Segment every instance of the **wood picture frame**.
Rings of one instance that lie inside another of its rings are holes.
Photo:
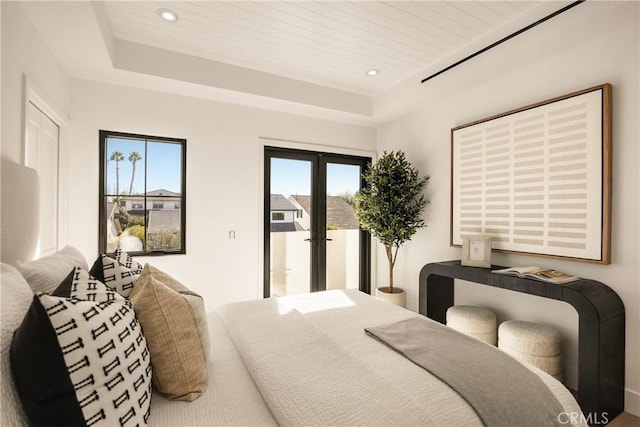
[[[611,85],[607,83],[540,102],[456,127],[451,129],[451,218],[450,242],[452,246],[462,246],[462,235],[485,234],[492,236],[493,249],[502,252],[520,253],[602,264],[610,264],[611,202]]]
[[[466,266],[487,268],[491,268],[491,261],[492,239],[490,235],[474,235],[472,236],[462,236],[463,241],[462,248],[461,265]]]

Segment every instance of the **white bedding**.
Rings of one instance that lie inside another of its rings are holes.
[[[338,425],[361,426],[430,425],[429,415],[423,406],[401,397],[400,389],[404,386],[385,379],[360,361],[359,357],[331,339],[322,329],[295,310],[282,312],[277,300],[265,300],[254,303],[223,307],[220,312],[233,340],[258,388],[279,424],[289,426],[310,425],[317,426]]]
[[[210,313],[208,317],[208,329],[211,336],[211,365],[209,369],[209,383],[206,392],[198,399],[192,402],[170,401],[155,391],[152,398],[152,407],[149,423],[151,427],[160,426],[174,427],[181,426],[278,426],[258,391],[233,343],[230,339],[223,323],[217,313]]]
[[[329,291],[327,292],[234,304],[220,308],[219,312],[232,338],[243,357],[250,373],[279,423],[285,425],[408,425],[473,426],[482,425],[475,412],[455,391],[423,369],[364,334],[363,328],[405,319],[418,314],[387,304],[357,291]],[[579,413],[579,407],[567,389],[554,379],[541,371],[536,370],[568,413]],[[382,410],[376,409],[378,404],[383,405]]]
[[[208,317],[211,340],[211,360],[208,390],[194,402],[170,401],[155,392],[152,398],[149,426],[259,426],[294,425],[399,425],[476,426],[481,424],[473,409],[454,391],[435,377],[364,333],[364,328],[402,320],[417,314],[377,300],[358,291],[330,291],[319,293],[239,303],[223,307]],[[2,292],[2,425],[24,425],[26,421],[20,407],[9,371],[8,349],[11,335],[23,316],[33,295],[28,285],[15,269],[3,265]],[[556,380],[540,371],[536,371],[553,392],[568,413],[579,413],[580,409],[570,393]]]

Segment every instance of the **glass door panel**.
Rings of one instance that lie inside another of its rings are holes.
[[[280,296],[311,292],[311,224],[310,219],[312,214],[311,201],[312,162],[308,160],[302,160],[272,157],[270,163],[269,237],[270,261],[270,296]]]
[[[369,159],[361,157],[266,147],[265,152],[264,275],[264,297],[280,296],[334,289],[358,289],[369,293],[370,283],[370,235],[360,230],[351,205],[353,196],[362,184],[361,173],[368,165]]]
[[[326,289],[358,289],[360,282],[360,228],[353,209],[353,197],[360,188],[361,176],[361,165],[335,163],[327,162],[326,167],[326,230],[327,235],[326,244]]]

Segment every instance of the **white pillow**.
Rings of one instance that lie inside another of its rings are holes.
[[[66,277],[76,265],[83,268],[88,271],[88,265],[86,260],[82,254],[75,248],[71,246],[66,246],[54,254],[21,264],[18,269],[35,293],[40,292],[51,293]]]
[[[24,413],[12,378],[9,355],[13,334],[16,328],[21,324],[22,320],[30,305],[34,295],[26,281],[15,268],[7,264],[1,263],[1,281],[0,290],[1,294],[0,345],[0,370],[2,374],[0,384],[1,398],[2,396],[0,425],[8,426],[29,425]]]

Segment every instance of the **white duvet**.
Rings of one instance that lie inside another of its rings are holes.
[[[150,425],[337,425],[371,425],[478,426],[482,424],[473,409],[451,388],[424,370],[365,334],[364,328],[406,319],[418,315],[355,291],[332,291],[234,304],[222,307],[210,317],[210,330],[212,337],[212,366],[208,391],[200,398],[192,403],[170,402],[154,394]],[[579,407],[567,389],[550,376],[536,370],[568,413],[579,413]]]
[[[209,383],[206,392],[198,399],[192,402],[170,401],[157,392],[153,393],[149,426],[183,427],[182,426],[278,426],[248,373],[240,356],[228,335],[225,326],[217,313],[209,313],[208,329],[211,336],[211,365],[209,371]]]

